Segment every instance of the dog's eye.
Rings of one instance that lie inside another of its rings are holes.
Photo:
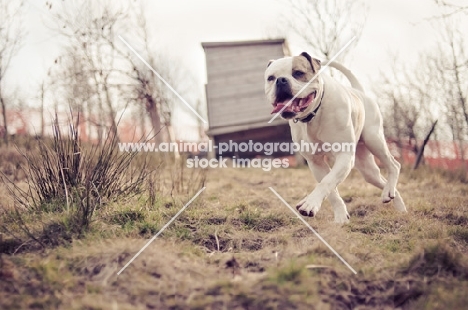
[[[271,75],[272,76],[269,76],[267,80],[269,81],[273,81],[275,78],[275,77]]]
[[[301,71],[294,71],[293,73],[293,77],[296,78],[301,78],[305,73]]]

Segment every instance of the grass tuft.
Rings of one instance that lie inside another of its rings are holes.
[[[137,195],[143,191],[143,183],[147,169],[145,161],[138,168],[131,165],[137,153],[120,153],[117,144],[117,137],[109,131],[108,136],[103,145],[99,146],[94,145],[87,147],[82,145],[79,133],[79,115],[75,120],[70,122],[68,134],[64,134],[56,119],[54,123],[54,135],[52,141],[42,140],[37,140],[38,148],[34,151],[22,153],[26,163],[24,168],[26,188],[19,186],[4,173],[2,178],[13,201],[13,210],[6,211],[5,216],[10,218],[17,224],[20,231],[13,231],[6,225],[0,224],[0,229],[11,236],[24,242],[29,239],[34,241],[43,247],[49,244],[55,245],[59,243],[59,239],[69,239],[73,236],[80,236],[87,231],[92,220],[95,210],[109,203]],[[61,218],[52,215],[53,220],[46,214],[56,214]],[[44,238],[50,242],[42,242]]]

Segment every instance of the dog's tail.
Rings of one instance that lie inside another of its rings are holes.
[[[344,74],[349,81],[352,87],[364,93],[364,89],[362,85],[360,83],[357,78],[351,71],[341,64],[333,61],[328,63],[328,66],[332,67],[338,70],[343,74]]]

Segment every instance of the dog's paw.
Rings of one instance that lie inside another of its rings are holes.
[[[306,202],[307,198],[307,195],[306,197],[301,200],[301,201],[296,204],[296,208],[298,211],[300,207]]]
[[[304,199],[304,201],[301,201],[296,207],[300,214],[304,216],[313,217],[317,214],[320,208],[320,205],[312,202],[311,204],[307,199]]]
[[[342,224],[349,223],[350,216],[347,212],[345,213],[335,214],[334,218],[334,222],[338,224]]]
[[[394,199],[395,197],[395,189],[392,189],[386,186],[385,187],[383,190],[381,198],[383,203],[387,203]]]

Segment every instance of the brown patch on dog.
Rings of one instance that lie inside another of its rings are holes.
[[[301,56],[307,59],[307,60],[310,64],[313,72],[315,73],[319,71],[321,67],[321,61],[317,59],[311,57],[308,53],[304,52],[303,52],[299,55]]]
[[[293,57],[292,70],[292,74],[295,79],[301,81],[306,82],[310,81],[316,73],[320,70],[321,66],[320,61],[311,57],[311,56],[304,52],[299,56]],[[298,76],[294,75],[298,72],[302,72],[305,74]]]
[[[292,74],[295,79],[303,82],[307,82],[313,77],[314,73],[314,72],[310,62],[304,57],[300,56],[294,56],[292,60]],[[302,72],[305,73],[301,76],[299,76],[295,75],[296,72]]]

